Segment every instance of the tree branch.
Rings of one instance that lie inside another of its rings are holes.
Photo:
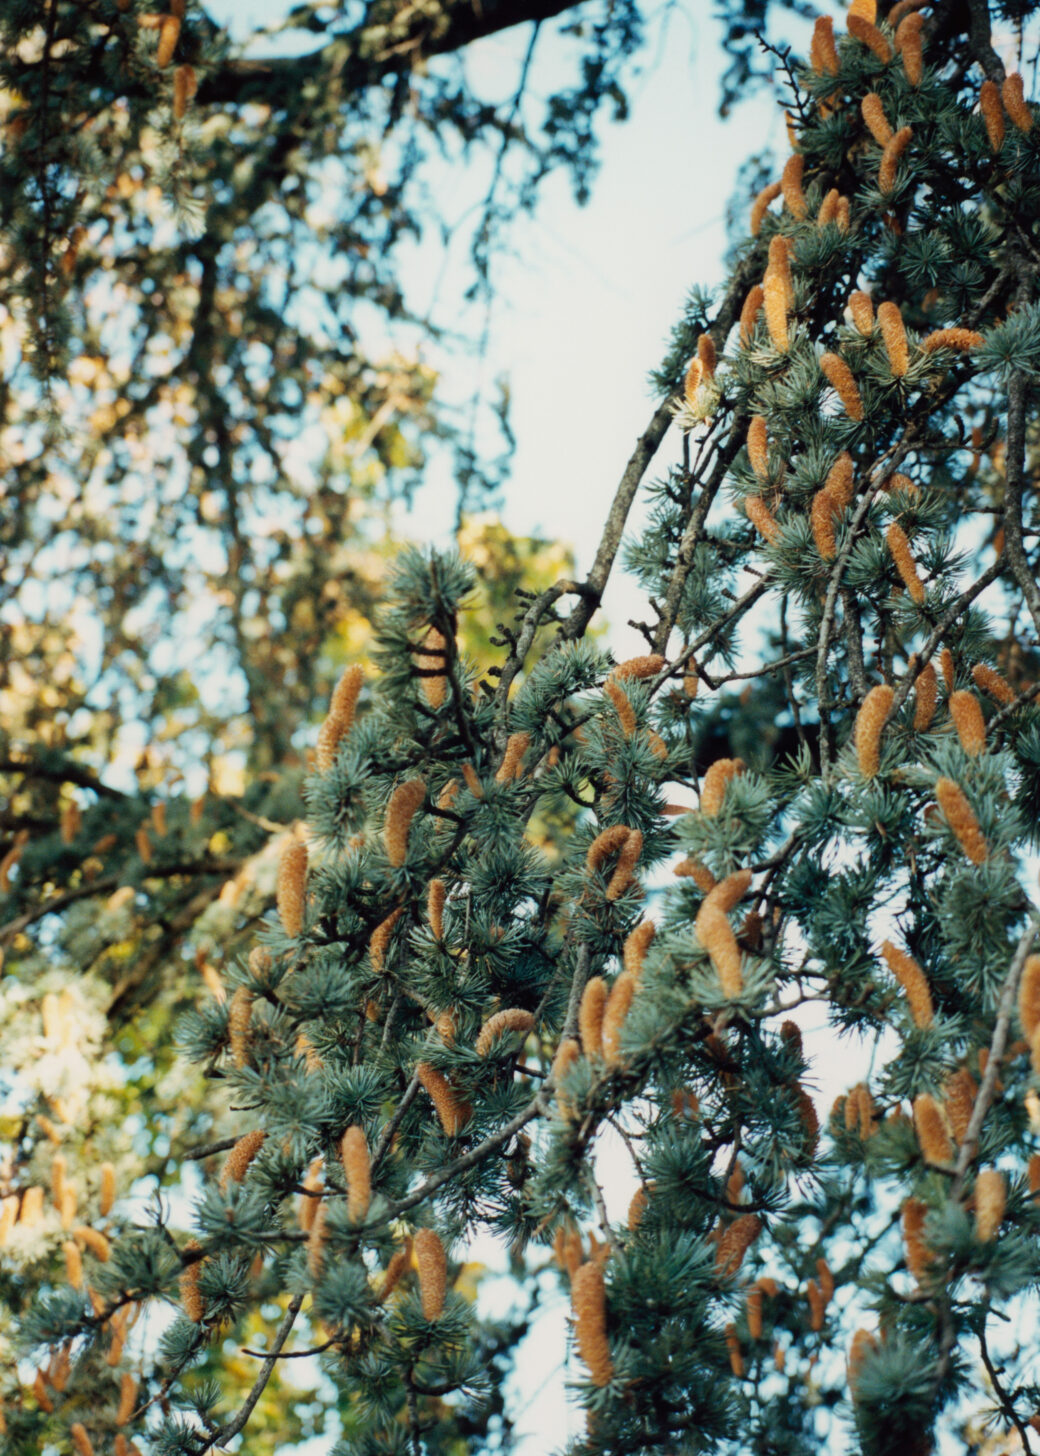
[[[308,92],[331,86],[343,96],[369,88],[389,76],[410,72],[429,57],[453,53],[482,38],[528,22],[540,23],[576,7],[573,0],[485,0],[479,5],[469,0],[442,0],[438,6],[371,6],[362,25],[306,55],[261,61],[240,59],[227,63],[201,82],[195,102],[199,106],[260,102],[279,112],[300,107]]]
[[[260,1398],[276,1366],[279,1354],[292,1329],[303,1302],[304,1295],[297,1295],[290,1302],[271,1348],[244,1403],[234,1418],[209,1437],[199,1451],[199,1456],[218,1443],[225,1444],[243,1429]]]

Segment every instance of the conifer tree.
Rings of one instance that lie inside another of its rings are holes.
[[[577,1453],[834,1450],[929,1453],[944,1431],[989,1429],[1036,1450],[1035,1293],[1040,1270],[1040,962],[1033,851],[1040,780],[1035,509],[1038,458],[1040,115],[995,49],[983,0],[956,9],[855,0],[839,32],[820,18],[805,62],[788,57],[792,154],[756,203],[720,300],[692,299],[656,380],[663,399],[622,477],[590,575],[519,599],[494,671],[479,674],[457,648],[472,575],[455,557],[404,553],[372,654],[374,684],[357,698],[352,667],[333,696],[321,763],[306,784],[306,834],[285,846],[276,906],[226,989],[187,1018],[183,1042],[239,1113],[239,1138],[206,1172],[189,1231],[94,1209],[69,1241],[68,1283],[44,1293],[22,1324],[26,1353],[51,1365],[8,1403],[8,1429],[22,1445],[49,1432],[80,1451],[130,1447],[200,1456],[240,1434],[279,1359],[312,1349],[343,1395],[342,1454],[486,1449],[491,1332],[454,1287],[468,1237],[490,1227],[529,1274],[552,1258],[572,1303],[577,1395],[588,1415]],[[686,434],[685,463],[652,489],[654,511],[626,555],[647,592],[646,653],[616,664],[587,637],[642,478],[671,420]],[[230,1409],[192,1369],[245,1308],[278,1303],[252,1388]],[[814,1064],[835,1036],[874,1048],[863,1072],[823,1117],[812,1096]],[[626,1220],[608,1215],[596,1155],[606,1128],[619,1129],[639,1184]],[[558,802],[581,812],[555,863],[529,843],[526,825]],[[179,1304],[156,1349],[131,1329],[133,1313]],[[807,1004],[826,1016],[827,1030],[806,1035],[797,1018]],[[673,812],[674,784],[696,788],[696,810]],[[556,640],[532,655],[535,630],[549,622]]]

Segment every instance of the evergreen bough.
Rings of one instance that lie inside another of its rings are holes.
[[[1029,1450],[1040,1399],[1030,1362],[1040,1267],[1040,984],[1033,851],[1040,781],[1036,670],[1040,607],[1030,486],[1036,483],[1040,125],[991,45],[985,5],[935,14],[902,0],[886,18],[857,0],[840,39],[818,21],[810,63],[791,67],[792,155],[734,255],[729,286],[713,311],[695,296],[656,382],[667,395],[626,468],[590,578],[520,600],[497,674],[480,679],[455,648],[472,577],[458,559],[410,552],[400,561],[374,653],[380,677],[306,786],[307,833],[285,842],[278,905],[231,985],[186,1020],[183,1043],[241,1109],[243,1141],[209,1154],[190,1241],[158,1215],[152,1227],[82,1211],[82,1281],[42,1296],[23,1324],[26,1350],[42,1362],[36,1397],[7,1394],[9,1441],[65,1429],[78,1450],[108,1450],[125,1367],[137,1381],[119,1435],[161,1455],[222,1449],[243,1428],[278,1356],[315,1349],[345,1398],[341,1454],[482,1449],[499,1337],[453,1286],[470,1235],[493,1230],[522,1278],[554,1258],[571,1297],[587,1430],[576,1453],[835,1450],[850,1430],[865,1453],[932,1451],[942,1423],[1010,1432]],[[684,465],[655,487],[649,525],[627,551],[649,601],[646,655],[618,665],[586,638],[642,475],[673,414],[688,437]],[[232,1411],[191,1370],[229,1319],[277,1303],[253,1392]],[[869,1069],[821,1122],[812,1095],[814,1047],[795,1019],[807,1002],[876,1049]],[[639,1184],[626,1223],[608,1219],[597,1180],[597,1140],[609,1124],[622,1132]],[[181,1306],[156,1349],[135,1341],[126,1312],[165,1298]],[[551,857],[525,835],[535,813],[571,818]],[[698,788],[698,810],[672,813],[673,784]],[[557,621],[556,642],[529,661],[535,629]]]

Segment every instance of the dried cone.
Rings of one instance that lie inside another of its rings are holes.
[[[348,1194],[347,1204],[350,1221],[355,1224],[361,1223],[367,1215],[371,1199],[371,1166],[367,1142],[363,1129],[355,1124],[346,1129],[340,1143],[340,1153]]]
[[[837,76],[839,68],[839,60],[833,34],[833,19],[828,16],[820,16],[815,20],[810,53],[813,66],[817,71]]]
[[[975,331],[960,327],[938,329],[927,335],[921,342],[920,346],[923,352],[930,353],[940,349],[948,349],[963,352],[967,352],[980,347],[984,342],[983,336]]]
[[[945,1166],[953,1160],[953,1149],[940,1105],[931,1094],[922,1093],[913,1102],[914,1123],[919,1144],[926,1162],[935,1166]]]
[[[862,1328],[855,1332],[851,1342],[847,1362],[847,1374],[850,1396],[854,1402],[857,1397],[857,1384],[866,1360],[877,1348],[877,1339],[870,1333]]]
[[[756,322],[763,306],[764,298],[764,290],[759,283],[752,287],[747,296],[741,311],[740,320],[740,342],[745,347],[751,343]]]
[[[184,64],[177,67],[174,74],[174,94],[173,109],[175,118],[180,121],[186,113],[187,108],[197,89],[197,78],[193,67],[189,64]]]
[[[923,17],[917,13],[912,13],[905,16],[896,29],[895,40],[896,49],[901,54],[905,73],[910,84],[915,87],[919,86],[923,77],[922,33]]]
[[[972,677],[978,686],[1002,706],[1009,706],[1015,702],[1015,691],[1003,676],[987,664],[979,663],[972,668]]]
[[[914,1198],[907,1198],[902,1206],[901,1219],[905,1256],[908,1270],[918,1283],[923,1283],[932,1254],[923,1238],[924,1224],[928,1211],[926,1203]]]
[[[697,357],[702,367],[704,379],[710,381],[714,376],[717,365],[717,353],[714,341],[711,335],[703,332],[698,338],[697,351]],[[624,676],[619,670],[618,676]]]
[[[892,49],[882,33],[877,27],[860,16],[850,12],[847,19],[847,26],[850,34],[874,53],[886,65],[892,58]]]
[[[1006,1205],[1006,1184],[1003,1174],[995,1169],[984,1169],[979,1172],[975,1186],[975,1235],[980,1242],[988,1242],[994,1237],[1003,1219]]]
[[[714,761],[706,771],[702,782],[699,800],[699,807],[701,814],[711,818],[717,816],[723,805],[726,787],[730,781],[744,772],[746,765],[741,758],[725,758]]]
[[[739,1379],[745,1375],[745,1368],[735,1325],[731,1322],[725,1326],[724,1335],[728,1349],[731,1369],[734,1376]]]
[[[408,1236],[404,1245],[393,1254],[385,1271],[377,1298],[377,1302],[381,1304],[386,1301],[410,1266],[413,1252],[413,1240]]]
[[[822,1293],[815,1279],[810,1279],[807,1286],[807,1296],[810,1312],[810,1329],[817,1333],[823,1329],[825,1317],[825,1304]]]
[[[918,573],[918,565],[915,561],[906,533],[897,521],[893,521],[884,535],[891,559],[896,563],[896,569],[903,581],[911,600],[921,607],[925,604],[925,585]]]
[[[444,1131],[449,1136],[456,1137],[471,1117],[472,1108],[460,1098],[443,1074],[429,1063],[419,1062],[415,1069],[416,1075],[432,1101]]]
[[[438,1320],[443,1313],[447,1284],[447,1268],[445,1251],[441,1239],[433,1229],[420,1228],[415,1235],[414,1249],[420,1288],[420,1297],[424,1318],[431,1322]]]
[[[400,783],[392,792],[387,808],[383,833],[384,843],[389,863],[396,868],[403,867],[407,854],[409,834],[414,816],[426,797],[426,785],[422,779],[416,778]]]
[[[744,500],[744,507],[746,515],[758,531],[768,543],[774,543],[780,535],[780,527],[763,499],[757,496],[746,496]]]
[[[915,1026],[925,1028],[932,1024],[934,1013],[928,980],[916,960],[886,939],[882,944],[881,951],[891,971],[905,992]]]
[[[696,916],[695,928],[698,938],[708,953],[718,975],[723,994],[730,998],[739,997],[743,990],[743,982],[740,950],[727,918],[728,912],[733,909],[750,886],[752,875],[749,869],[729,875],[709,892]]]
[[[430,881],[428,892],[428,916],[435,939],[442,942],[444,938],[443,914],[447,896],[446,884],[442,879],[436,878]]]
[[[860,290],[856,290],[849,297],[848,306],[854,326],[861,335],[870,338],[873,332],[874,318],[873,304],[869,294]]]
[[[83,1288],[83,1268],[81,1252],[78,1245],[72,1239],[63,1243],[63,1250],[67,1280],[74,1289],[79,1290]]]
[[[586,1057],[601,1056],[603,1051],[602,1042],[603,1019],[609,992],[603,977],[595,976],[587,982],[583,992],[579,1008],[579,1029],[582,1048]]]
[[[73,1237],[82,1247],[88,1249],[101,1262],[107,1262],[110,1257],[111,1247],[108,1239],[99,1231],[85,1225],[73,1228]]]
[[[420,690],[429,706],[435,710],[442,708],[447,696],[447,680],[445,672],[448,642],[446,637],[435,627],[431,626],[425,636],[421,651],[416,653],[416,667],[420,674],[419,680]]]
[[[749,462],[756,476],[766,484],[769,479],[768,439],[767,420],[761,415],[754,415],[750,422],[747,435],[747,447]]]
[[[861,100],[861,113],[874,140],[884,148],[894,135],[893,130],[887,119],[881,99],[876,93],[870,92]],[[860,333],[868,333],[865,329],[860,328]]]
[[[761,1339],[763,1331],[763,1291],[760,1285],[756,1283],[748,1291],[746,1299],[746,1316],[749,1335],[752,1340]]]
[[[833,560],[837,553],[837,542],[834,527],[835,520],[841,513],[838,503],[828,489],[824,488],[817,492],[813,499],[811,510],[811,525],[815,546],[822,560],[828,561]]]
[[[878,320],[887,357],[892,374],[896,377],[906,376],[909,366],[909,354],[906,334],[901,312],[898,305],[892,302],[883,302],[878,309]]]
[[[62,810],[60,825],[61,838],[63,843],[68,844],[75,840],[81,830],[81,812],[78,805],[75,801],[69,801]]]
[[[944,1105],[946,1114],[957,1142],[962,1145],[966,1137],[978,1089],[974,1079],[967,1068],[961,1067],[949,1078],[944,1087]]]
[[[603,1056],[608,1066],[620,1066],[622,1062],[620,1043],[621,1035],[637,986],[636,977],[627,971],[623,971],[616,980],[609,994],[603,1016],[601,1038]]]
[[[557,1090],[556,1095],[557,1110],[562,1119],[569,1120],[574,1116],[575,1110],[573,1104],[560,1089],[560,1085],[569,1070],[579,1060],[581,1053],[580,1045],[574,1037],[561,1040],[552,1064],[551,1073]]]
[[[851,1089],[845,1101],[844,1118],[846,1129],[850,1131],[857,1130],[862,1141],[867,1141],[877,1130],[874,1114],[873,1098],[868,1085],[864,1083],[859,1083]]]
[[[308,864],[308,852],[305,842],[292,838],[284,848],[279,863],[276,900],[278,914],[286,935],[292,938],[298,937],[303,929],[306,905],[306,883]]]
[[[590,873],[596,872],[609,856],[618,852],[626,844],[630,831],[627,825],[615,825],[602,830],[592,842],[586,856],[586,870]]]
[[[825,1259],[821,1257],[816,1260],[816,1265],[819,1284],[825,1307],[831,1302],[835,1291],[835,1282],[833,1274]]]
[[[1033,954],[1027,957],[1019,983],[1018,996],[1018,1015],[1025,1036],[1031,1043],[1040,1026],[1040,955]]]
[[[933,720],[936,709],[938,696],[938,678],[933,664],[929,662],[915,680],[915,708],[913,726],[916,732],[926,732]]]
[[[840,198],[840,194],[836,188],[831,188],[826,194],[821,204],[817,218],[817,228],[822,229],[828,225],[836,222]]]
[[[969,756],[975,757],[984,752],[986,745],[986,728],[979,701],[973,693],[962,690],[952,692],[949,698],[949,709],[962,747]]]
[[[785,206],[798,220],[804,220],[808,210],[803,190],[804,156],[796,153],[789,157],[783,169],[781,184]]]
[[[630,830],[621,848],[614,871],[605,891],[605,899],[611,902],[616,901],[629,887],[633,881],[635,868],[641,854],[643,845],[643,836],[640,830]]]
[[[329,712],[318,736],[316,752],[316,760],[319,771],[328,772],[333,765],[339,743],[352,727],[363,681],[363,674],[359,665],[351,665],[344,670],[331,698]]]
[[[699,861],[690,857],[686,857],[676,865],[674,872],[675,876],[692,878],[702,893],[706,894],[715,887],[717,882],[715,877],[709,869]]]
[[[789,346],[787,317],[788,313],[787,287],[782,277],[774,273],[767,273],[763,285],[765,316],[771,342],[776,352],[787,353]]]
[[[310,1196],[319,1193],[322,1188],[321,1168],[323,1160],[319,1157],[313,1160],[303,1181],[301,1197],[298,1212],[298,1219],[301,1230],[308,1233],[313,1225],[319,1203],[318,1197]]]
[[[718,1241],[715,1261],[717,1274],[721,1277],[730,1277],[738,1271],[748,1250],[761,1231],[761,1220],[755,1214],[743,1214],[731,1223]]]
[[[477,1037],[475,1049],[478,1056],[486,1057],[496,1042],[502,1037],[510,1033],[521,1033],[526,1036],[534,1026],[535,1016],[529,1011],[517,1008],[510,1008],[498,1011],[484,1022]]]
[[[44,1200],[44,1188],[39,1185],[32,1185],[25,1189],[22,1198],[19,1221],[24,1227],[32,1227],[39,1221],[43,1214]]]
[[[198,1287],[201,1270],[202,1261],[197,1259],[185,1265],[179,1277],[179,1290],[181,1304],[185,1314],[190,1321],[197,1324],[203,1320],[205,1313],[205,1304]],[[197,1241],[191,1239],[185,1247],[185,1253],[197,1253],[201,1247]]]
[[[232,996],[228,1010],[228,1027],[229,1045],[233,1061],[237,1067],[245,1066],[249,1058],[250,1025],[253,997],[250,991],[244,986],[238,986]]]
[[[655,923],[650,920],[644,920],[638,924],[625,940],[622,954],[624,970],[632,975],[637,985],[642,972],[646,954],[654,938],[656,931]]]
[[[138,1384],[134,1376],[129,1372],[124,1372],[121,1377],[120,1386],[120,1399],[116,1417],[116,1425],[124,1425],[129,1421],[134,1411],[136,1400]]]
[[[880,766],[880,744],[883,729],[894,700],[894,690],[886,684],[876,686],[869,691],[862,704],[857,715],[854,733],[857,760],[860,771],[867,779],[876,776]]]
[[[784,235],[777,234],[770,240],[766,278],[773,275],[779,278],[783,284],[787,309],[793,307],[794,297],[793,282],[790,263],[790,243]]]
[[[831,467],[826,478],[824,487],[835,500],[843,513],[851,503],[854,495],[854,466],[852,458],[848,451],[843,451],[837,457]]]
[[[609,697],[614,706],[618,716],[624,736],[629,739],[635,731],[637,726],[635,714],[630,700],[622,687],[611,678],[604,683],[604,694]]]
[[[64,1190],[66,1185],[65,1180],[67,1165],[64,1155],[59,1152],[54,1155],[51,1166],[51,1185],[52,1199],[56,1207],[60,1209],[62,1204]]]
[[[251,1163],[264,1143],[266,1133],[261,1129],[254,1129],[239,1139],[228,1154],[219,1177],[219,1188],[222,1193],[226,1191],[229,1182],[241,1183],[244,1179]]]
[[[1013,73],[1004,80],[1001,90],[1002,99],[1008,116],[1017,129],[1027,134],[1033,126],[1033,116],[1030,108],[1024,99],[1023,78],[1019,73]]]
[[[912,138],[912,128],[905,126],[895,133],[885,147],[879,164],[878,179],[879,190],[886,195],[892,192],[896,184],[899,162]]]
[[[661,654],[644,654],[624,661],[614,669],[613,676],[619,680],[646,680],[656,676],[667,667],[667,659]],[[711,339],[707,334],[700,337]]]
[[[386,958],[395,925],[404,913],[404,909],[402,905],[390,913],[376,928],[373,932],[369,943],[369,951],[370,961],[374,971],[381,972],[385,966]]]
[[[324,1201],[317,1201],[307,1240],[307,1261],[309,1271],[314,1279],[318,1278],[324,1266],[324,1251],[327,1232],[327,1206]]]
[[[692,408],[696,407],[697,396],[703,381],[703,366],[699,358],[695,357],[690,361],[684,377],[683,394],[686,403]]]
[[[757,236],[759,232],[768,207],[780,194],[782,190],[782,185],[779,181],[768,185],[759,192],[753,201],[750,214],[750,231],[753,236]]]
[[[983,81],[980,91],[980,109],[991,148],[995,154],[1001,151],[1005,138],[1004,108],[1002,103],[1000,89],[994,81],[988,79]]]
[[[70,1427],[69,1433],[78,1456],[94,1456],[94,1448],[84,1426],[81,1422],[74,1422]]]
[[[526,732],[518,732],[509,736],[501,765],[496,773],[495,779],[496,783],[505,783],[521,777],[523,769],[522,760],[530,745],[531,735]]]
[[[849,417],[855,421],[862,421],[864,417],[862,401],[857,385],[848,364],[838,355],[828,351],[821,356],[819,363],[820,369],[838,395]]]
[[[606,1297],[603,1273],[599,1262],[588,1262],[576,1269],[572,1277],[571,1297],[575,1320],[575,1339],[582,1359],[588,1368],[594,1384],[601,1387],[606,1386],[613,1377],[613,1366],[606,1330]]]
[[[4,1247],[16,1222],[19,1208],[19,1199],[16,1193],[0,1199],[0,1248]]]
[[[174,14],[170,14],[162,17],[159,29],[159,39],[156,55],[156,64],[161,69],[165,68],[172,61],[179,38],[181,27],[181,16]]]

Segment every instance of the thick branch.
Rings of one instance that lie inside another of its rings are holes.
[[[457,51],[477,40],[524,23],[546,21],[574,7],[574,0],[485,0],[477,6],[470,0],[443,0],[439,5],[372,6],[363,25],[305,56],[258,61],[232,60],[201,82],[196,102],[199,106],[259,102],[278,110],[298,109],[310,89],[332,85],[342,95],[363,90],[389,76],[412,70],[424,59]]]
[[[673,419],[670,403],[666,401],[659,405],[636,445],[625,467],[607,518],[593,565],[586,584],[586,594],[569,618],[563,633],[568,640],[579,640],[600,603],[623,536],[629,512],[636,493],[646,471]]]
[[[999,998],[996,1020],[985,1071],[964,1138],[961,1144],[951,1191],[951,1198],[958,1197],[969,1166],[976,1154],[981,1130],[995,1093],[1001,1063],[1008,1039],[1011,1018],[1023,969],[1038,932],[1037,915],[1033,914],[1017,946]]]

